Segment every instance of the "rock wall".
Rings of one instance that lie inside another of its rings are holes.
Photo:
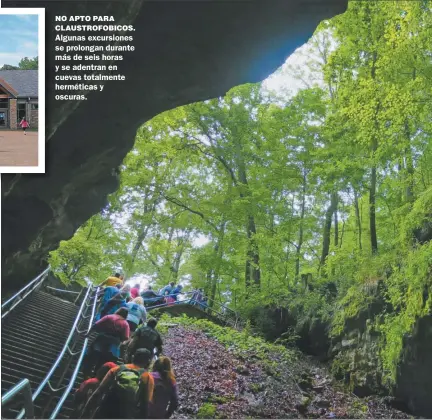
[[[407,406],[412,412],[421,414],[427,418],[432,418],[432,313],[418,320],[413,332],[404,341],[404,353],[402,357],[398,373],[395,391],[395,396],[399,399],[405,402]]]
[[[296,346],[303,351],[329,363],[333,375],[339,380],[343,381],[350,391],[359,396],[380,395],[396,408],[417,415],[432,419],[432,313],[419,319],[410,335],[405,337],[395,384],[391,386],[384,382],[383,368],[380,356],[382,338],[379,326],[384,322],[384,314],[395,311],[386,299],[385,282],[380,281],[370,286],[364,286],[358,295],[363,297],[364,303],[356,313],[343,319],[339,335],[335,337],[331,332],[331,325],[320,320],[318,316],[307,316],[299,311],[299,304],[290,307],[288,302],[285,308],[255,308],[249,316],[253,327],[268,340],[283,343],[287,339],[292,344],[294,337]],[[345,307],[337,307],[335,312],[345,311]]]
[[[342,379],[356,395],[361,397],[374,394],[390,395],[394,398],[389,401],[397,408],[428,418],[432,417],[432,314],[419,318],[411,334],[404,339],[403,352],[401,356],[395,384],[391,388],[383,382],[383,367],[379,356],[381,337],[378,326],[383,320],[383,314],[394,311],[384,299],[385,293],[384,288],[377,288],[366,308],[353,317],[346,320],[343,333],[332,342],[331,354],[332,360],[332,372],[338,379]]]
[[[47,254],[58,246],[59,241],[70,238],[78,227],[105,205],[107,196],[118,187],[117,169],[132,146],[137,128],[155,115],[178,106],[222,95],[234,86],[244,83],[261,81],[278,68],[293,51],[307,41],[321,20],[343,13],[347,5],[347,0],[328,0],[320,2],[313,0],[231,1],[160,1],[143,2],[139,0],[103,2],[12,1],[3,0],[2,7],[46,7],[47,71],[47,120],[46,175],[2,175],[2,273],[3,287],[16,289],[45,267]],[[53,23],[55,15],[83,15],[113,15],[118,22],[135,24],[135,52],[125,54],[122,69],[127,81],[107,83],[103,92],[89,94],[88,100],[77,103],[60,103],[54,101],[53,78]]]

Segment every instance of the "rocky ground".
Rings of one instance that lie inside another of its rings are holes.
[[[281,362],[277,352],[271,355],[271,363],[261,360],[252,353],[247,358],[238,356],[204,332],[189,326],[178,326],[170,327],[164,335],[164,353],[172,358],[180,394],[180,405],[175,417],[180,418],[413,418],[407,414],[390,407],[385,398],[375,397],[359,398],[343,389],[330,375],[324,366],[310,358],[299,354],[289,363],[285,361]]]

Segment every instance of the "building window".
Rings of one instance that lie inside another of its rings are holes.
[[[34,110],[38,110],[38,104],[31,104],[31,109]]]
[[[21,121],[21,119],[26,117],[26,104],[24,103],[18,103],[17,106],[17,113],[18,121]]]
[[[5,98],[1,98],[0,101],[0,108],[3,108],[7,109],[8,107],[8,101],[10,101],[6,98],[5,100]]]

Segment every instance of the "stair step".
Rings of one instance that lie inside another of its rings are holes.
[[[1,382],[2,392],[9,390],[24,378],[28,379],[34,393],[59,355],[69,334],[79,309],[75,304],[41,291],[33,292],[33,293],[5,318],[2,322],[2,365]],[[47,383],[35,401],[35,418],[40,418],[42,414],[49,415],[52,411],[69,383],[77,362],[78,356],[74,357],[61,382],[60,379],[70,356],[66,353],[50,380],[54,387],[63,389],[54,396],[51,402],[52,394]],[[18,400],[3,410],[2,418],[15,418],[22,407],[22,402]],[[58,418],[68,418],[73,415],[73,394],[66,399]],[[75,335],[74,339],[78,338],[72,351],[78,351],[82,349],[84,338]],[[89,317],[78,326],[79,330],[87,330]],[[74,388],[82,382],[82,375],[78,375]],[[49,402],[49,409],[45,408]]]
[[[54,361],[58,355],[61,349],[60,345],[58,348],[44,347],[42,343],[35,343],[23,342],[17,338],[15,339],[12,337],[2,337],[2,348],[8,348],[16,346],[19,346],[21,352],[26,353],[35,353],[39,354],[42,353],[44,357],[49,358]]]

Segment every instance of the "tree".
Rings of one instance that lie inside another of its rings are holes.
[[[37,70],[38,68],[38,57],[31,58],[25,57],[22,59],[21,59],[18,65],[19,69],[24,70]]]

